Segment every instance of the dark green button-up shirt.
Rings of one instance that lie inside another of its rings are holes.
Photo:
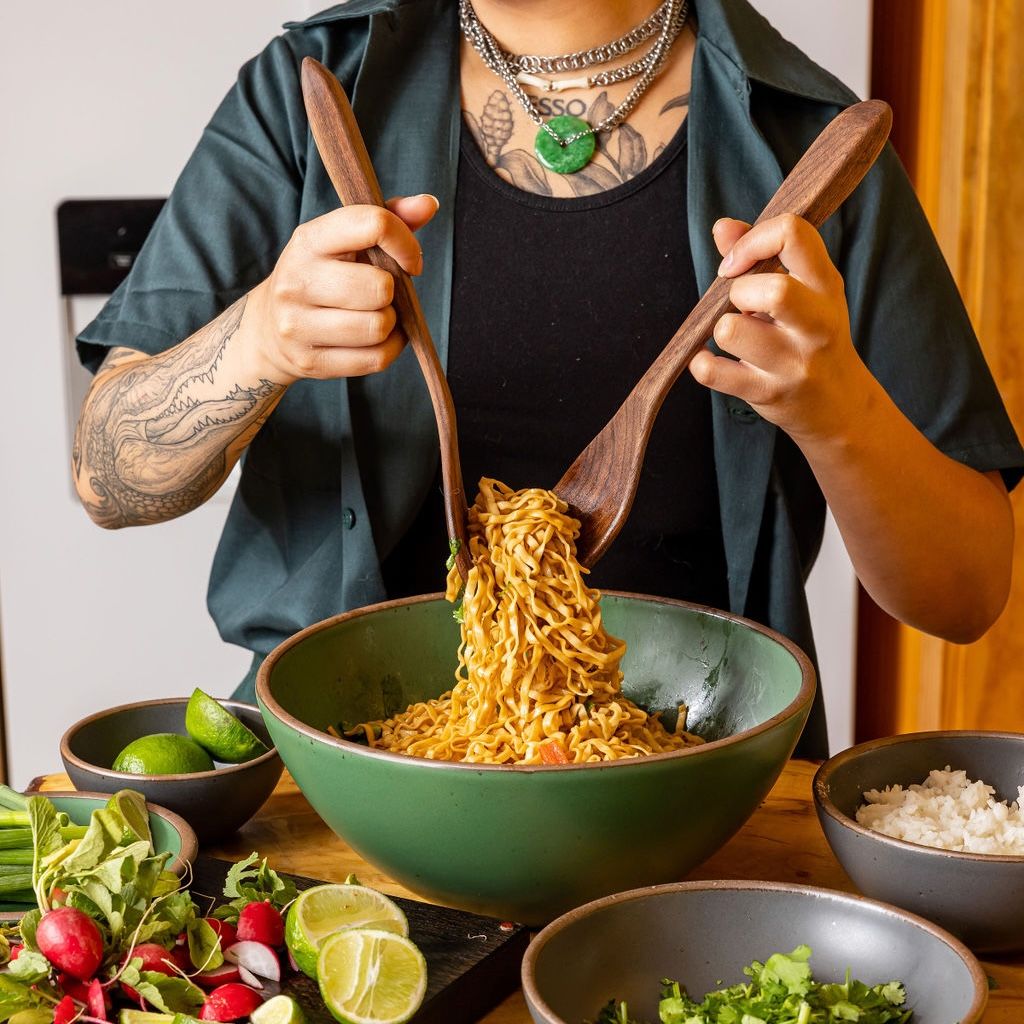
[[[191,334],[268,275],[296,225],[336,207],[337,200],[308,131],[297,78],[302,57],[313,55],[336,73],[350,95],[385,195],[431,192],[441,200],[439,214],[421,233],[426,267],[417,285],[442,363],[447,357],[459,125],[459,37],[456,0],[350,0],[288,29],[245,67],[200,140],[126,282],[78,339],[83,362],[95,369],[107,347],[117,344],[156,354]],[[212,570],[208,604],[224,639],[263,655],[292,633],[335,612],[385,599],[379,564],[411,522],[433,481],[439,452],[431,406],[415,358],[407,350],[388,371],[368,378],[294,384],[251,445]],[[888,149],[850,200],[822,229],[830,254],[844,275],[855,343],[865,362],[907,416],[945,453],[980,470],[1000,469],[1015,484],[1024,456],[992,381],[953,282],[898,161]],[[826,123],[856,96],[779,36],[744,0],[701,0],[688,123],[688,238],[701,289],[712,281],[719,262],[710,227],[722,215],[754,220],[789,168]],[[814,656],[803,585],[821,540],[825,505],[807,465],[789,440],[735,398],[713,395],[714,444],[731,607],[792,637]],[[824,716],[818,699],[800,750],[821,757],[826,751]]]

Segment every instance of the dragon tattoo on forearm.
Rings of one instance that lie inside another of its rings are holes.
[[[73,450],[73,468],[84,505],[94,521],[108,528],[162,522],[198,507],[218,489],[236,458],[263,424],[284,391],[285,386],[263,379],[249,386],[221,379],[220,368],[227,348],[238,329],[246,305],[243,297],[188,341],[160,355],[138,360],[138,353],[125,349],[113,349],[101,368],[80,417]]]

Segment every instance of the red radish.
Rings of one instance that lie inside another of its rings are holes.
[[[50,911],[42,916],[36,931],[36,942],[40,951],[57,969],[83,981],[91,980],[103,960],[103,940],[99,927],[93,919],[80,910],[70,907],[62,907]]]
[[[208,996],[198,1015],[201,1021],[233,1022],[247,1017],[264,1001],[259,993],[244,985],[236,983],[229,983],[214,989]]]
[[[238,942],[223,951],[226,960],[260,977],[275,981],[281,981],[280,962],[273,948],[261,942],[248,940]]]
[[[58,907],[62,906],[66,903],[67,895],[65,891],[59,887],[55,886],[51,891],[50,896],[50,900],[53,907]]]
[[[143,961],[139,970],[158,972],[168,976],[173,976],[178,973],[174,968],[174,959],[172,953],[157,943],[142,943],[135,946],[126,960],[139,958]],[[122,982],[121,987],[127,996],[141,1005],[142,1000],[140,995],[133,987]]]
[[[238,967],[230,962],[226,962],[218,968],[202,972],[193,976],[193,980],[202,987],[212,989],[227,983],[239,981],[239,972]]]
[[[126,959],[130,960],[138,958],[142,960],[140,970],[147,971],[155,971],[172,977],[177,973],[174,969],[174,959],[172,953],[162,946],[156,943],[140,943],[133,948]]]
[[[58,988],[66,995],[70,996],[79,1003],[86,1003],[89,989],[86,984],[63,972],[58,974],[56,979]]]
[[[54,1024],[69,1024],[77,1015],[77,1009],[73,998],[69,995],[65,995],[56,1006],[54,1009]]]
[[[101,982],[97,979],[93,979],[88,986],[87,995],[85,1002],[89,1015],[96,1019],[103,1020],[107,1020],[107,1009],[105,993]]]
[[[255,941],[265,943],[272,947],[282,946],[284,939],[284,923],[280,912],[267,901],[250,903],[241,910],[237,927],[237,940],[242,941]]]
[[[15,962],[24,948],[23,944],[14,944],[11,946],[10,953],[9,962]]]
[[[228,922],[215,918],[207,918],[203,920],[216,932],[220,940],[222,949],[226,948],[234,944],[238,939],[235,927]]]

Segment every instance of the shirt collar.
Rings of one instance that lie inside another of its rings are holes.
[[[813,100],[845,106],[857,99],[850,90],[784,38],[745,0],[690,0],[700,22],[700,31],[706,43],[720,52],[743,77],[776,89]],[[285,23],[286,29],[305,28],[392,11],[423,0],[346,0],[304,20]]]

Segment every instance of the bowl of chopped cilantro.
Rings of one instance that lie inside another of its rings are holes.
[[[533,1021],[537,1024],[826,1024],[852,1020],[860,1024],[978,1024],[988,999],[987,979],[978,961],[962,943],[930,922],[886,904],[830,890],[754,881],[701,881],[651,887],[610,896],[568,912],[536,935],[522,963],[523,988]]]

